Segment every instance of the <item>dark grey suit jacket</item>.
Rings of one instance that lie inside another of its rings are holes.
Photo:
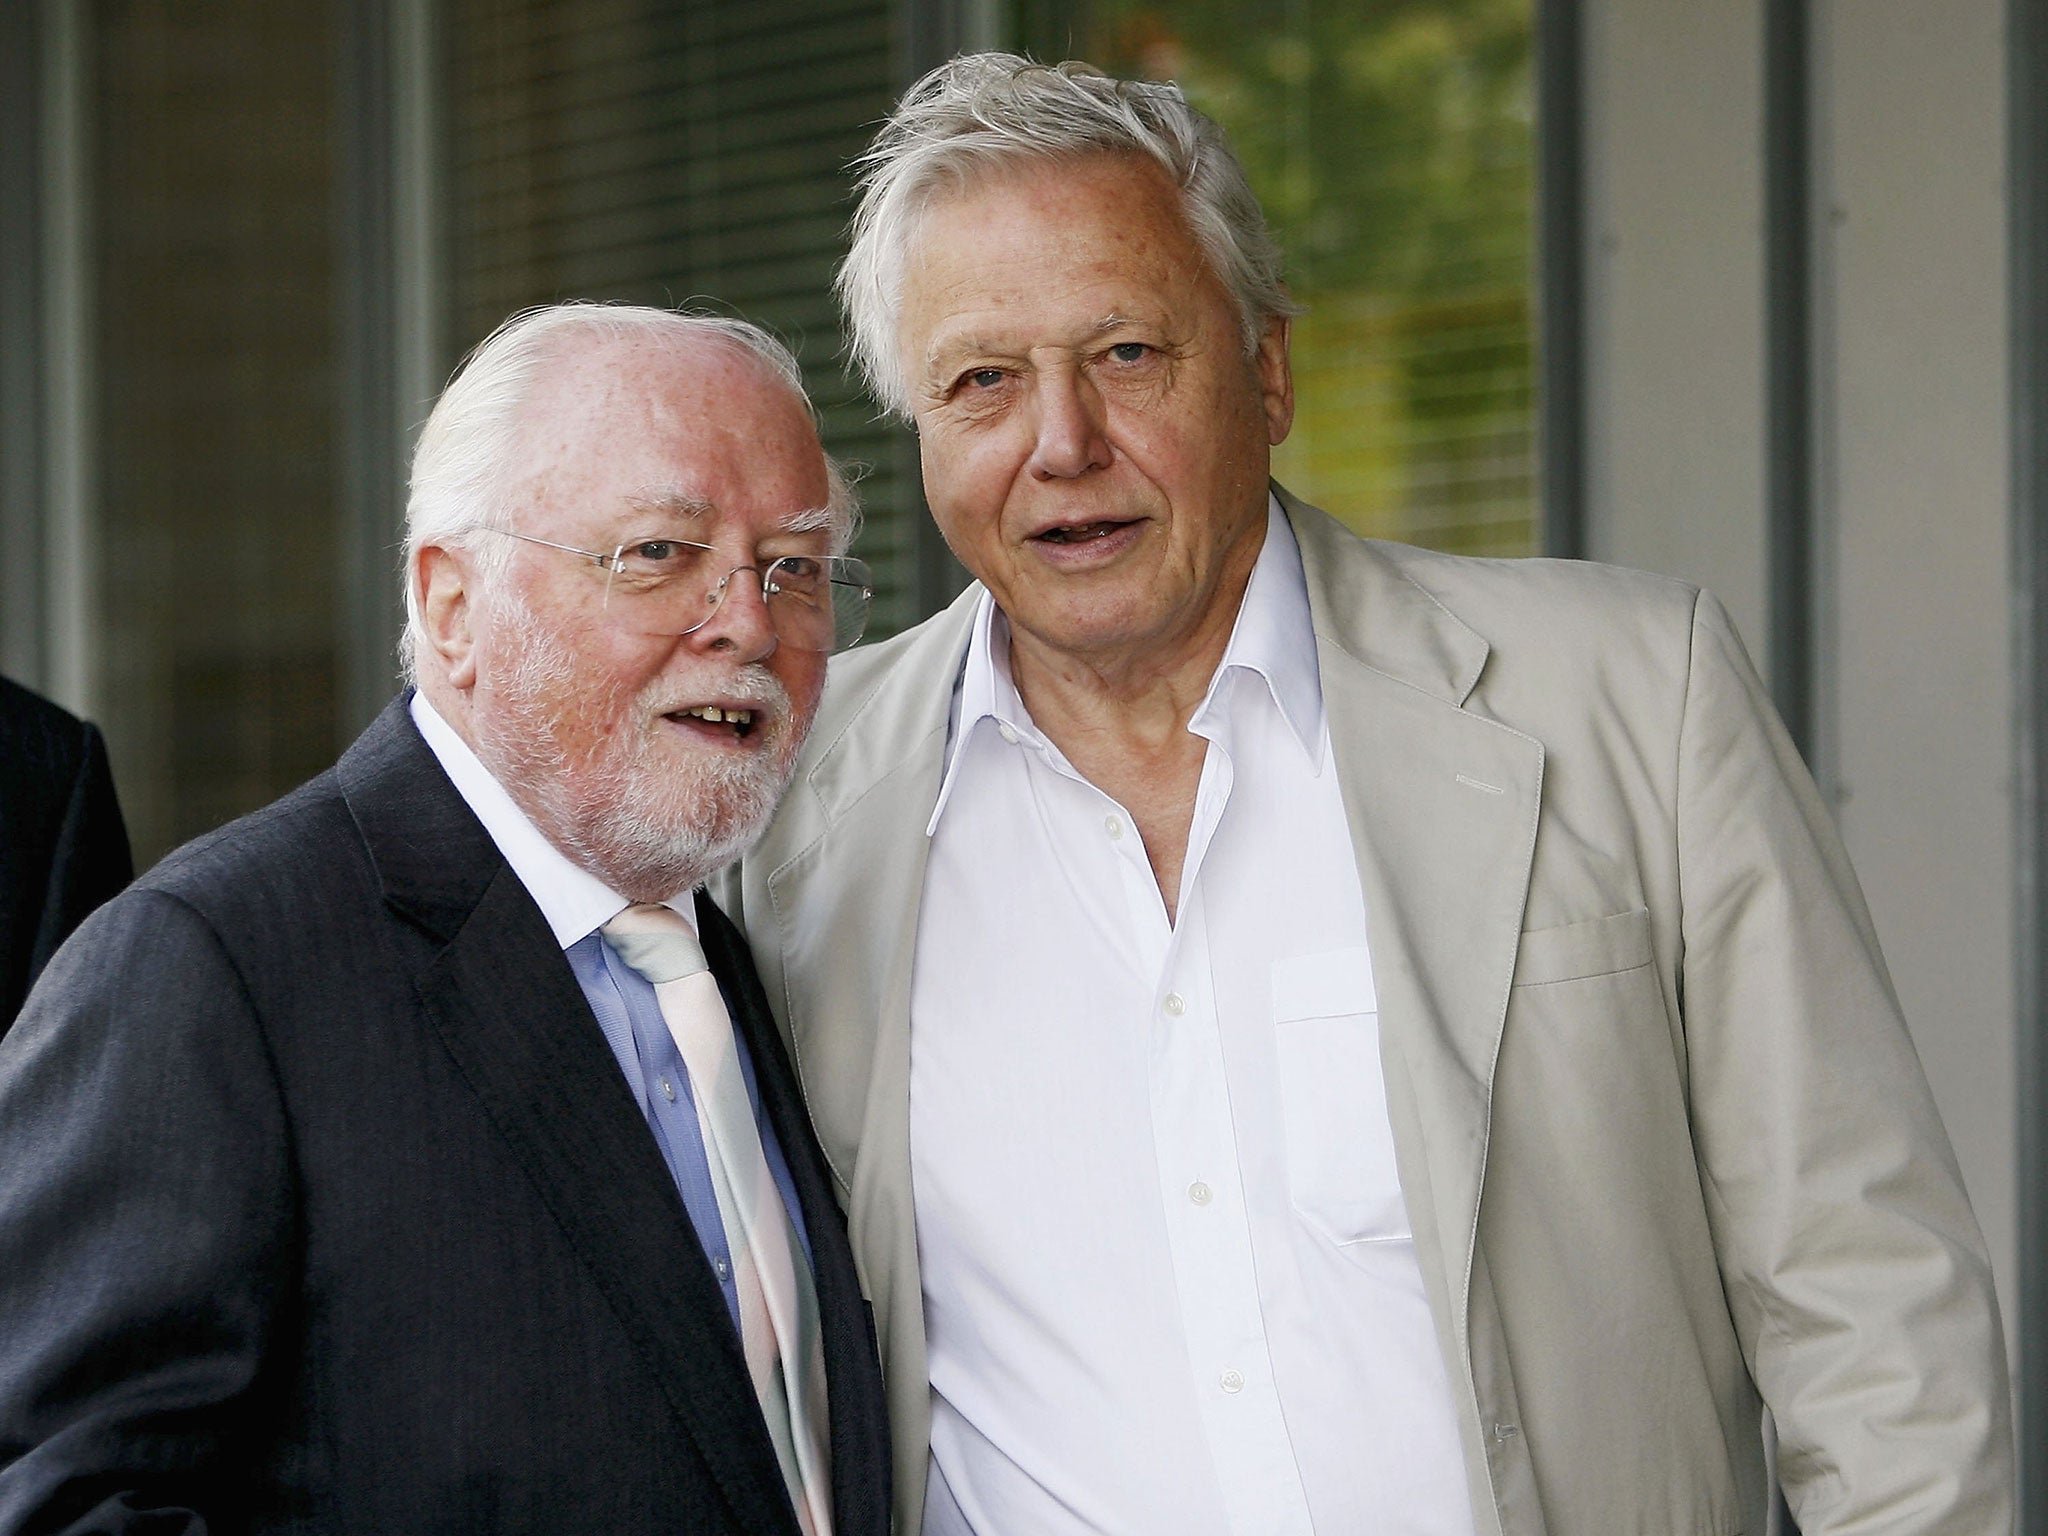
[[[0,1533],[293,1531],[331,1533],[793,1532],[797,1529],[719,1292],[655,1142],[541,913],[419,738],[400,700],[327,773],[291,796],[174,854],[87,923],[56,958],[0,1052]],[[872,1331],[825,1173],[742,941],[710,902],[699,899],[706,949],[757,1064],[764,1106],[785,1149],[814,1246],[828,1372],[837,1530],[879,1536],[887,1525],[887,1446]]]
[[[0,1034],[4,1034],[36,977],[61,942],[87,914],[126,884],[132,873],[126,830],[116,798],[104,743],[97,729],[13,682],[0,677]]]

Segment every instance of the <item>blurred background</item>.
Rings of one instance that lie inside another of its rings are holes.
[[[845,170],[903,85],[958,49],[1001,46],[1177,81],[1230,131],[1290,255],[1301,410],[1279,477],[1365,532],[1473,553],[1613,559],[1707,583],[1729,603],[1843,826],[1995,1256],[2031,1447],[2028,1530],[2048,1532],[2048,1295],[2048,1023],[2043,782],[2048,406],[2048,19],[2039,0],[250,0],[0,0],[0,669],[103,725],[140,865],[321,770],[394,691],[404,470],[412,434],[453,366],[495,323],[523,305],[580,296],[728,309],[769,324],[798,350],[835,452],[864,466],[865,555],[881,576],[879,633],[932,612],[963,580],[923,514],[913,445],[848,380],[828,285],[849,211]]]

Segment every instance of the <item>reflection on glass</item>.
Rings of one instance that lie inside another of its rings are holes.
[[[1294,328],[1297,424],[1275,461],[1281,483],[1368,533],[1467,553],[1528,554],[1536,547],[1531,286],[1533,258],[1531,0],[1343,0],[1250,8],[1235,0],[1094,0],[1079,52],[1114,73],[1176,80],[1230,134],[1288,256],[1290,286],[1308,310]]]
[[[231,0],[100,0],[86,12],[93,54],[94,352],[99,490],[93,571],[100,660],[99,705],[139,869],[184,840],[271,800],[330,764],[339,748],[337,691],[340,596],[335,429],[335,28],[326,9]]]

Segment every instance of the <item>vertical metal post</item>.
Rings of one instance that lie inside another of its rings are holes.
[[[391,695],[397,676],[395,648],[402,621],[399,576],[406,469],[410,440],[438,385],[442,360],[437,227],[433,200],[439,178],[434,118],[433,26],[430,0],[365,0],[336,10],[342,30],[337,49],[337,335],[340,550],[338,736],[351,738]]]
[[[1539,339],[1538,477],[1542,552],[1555,557],[1582,558],[1587,554],[1586,481],[1587,448],[1584,101],[1581,0],[1535,0],[1538,333]]]
[[[0,8],[0,671],[32,686],[45,686],[44,422],[42,338],[40,166],[43,57],[39,7],[19,4]]]
[[[2041,84],[2048,67],[2048,16],[2032,0],[2008,0],[2007,41],[2011,462],[2016,824],[2015,975],[2017,1086],[2018,1373],[2021,1533],[2048,1536],[2048,1179],[2048,871],[2048,585],[2048,101]]]
[[[395,418],[391,341],[395,326],[392,220],[392,92],[389,0],[365,0],[335,9],[341,31],[336,49],[336,312],[338,515],[337,739],[352,738],[389,691],[390,671],[375,572],[393,520],[394,463],[389,424]]]
[[[447,88],[442,65],[440,0],[393,0],[392,41],[394,304],[395,425],[401,450],[396,490],[402,502],[411,449],[426,415],[454,367],[454,342],[448,325],[444,199],[449,192],[441,105]],[[384,567],[390,614],[398,612],[392,579],[395,564]]]
[[[1814,476],[1812,290],[1812,168],[1809,85],[1812,59],[1807,0],[1764,0],[1763,78],[1764,98],[1766,506],[1768,648],[1770,681],[1775,701],[1791,737],[1811,763],[1815,740],[1813,585],[1815,497]]]
[[[1007,46],[1009,22],[1002,0],[906,0],[899,11],[898,86],[906,87],[955,54]],[[900,488],[901,512],[909,521],[906,540],[912,554],[913,621],[939,611],[966,586],[970,578],[944,542],[922,496],[921,459],[914,434],[892,428],[895,482]]]
[[[91,56],[88,8],[65,0],[44,0],[41,10],[43,64],[39,154],[41,357],[43,381],[44,679],[50,696],[83,716],[96,714],[98,650],[89,574],[97,549],[95,278],[97,266],[92,216]]]
[[[1815,476],[1812,212],[1813,155],[1810,85],[1814,61],[1807,0],[1763,0],[1762,74],[1763,78],[1765,516],[1768,664],[1774,701],[1793,740],[1810,764],[1815,750],[1814,560]],[[1781,1491],[1772,1511],[1773,1536],[1798,1536]]]

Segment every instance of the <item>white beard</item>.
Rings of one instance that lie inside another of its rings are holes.
[[[657,749],[664,710],[692,701],[663,698],[659,680],[630,698],[625,687],[579,688],[575,658],[518,598],[504,594],[494,616],[508,639],[513,663],[494,680],[490,704],[473,712],[477,754],[553,844],[620,894],[636,901],[662,901],[686,891],[741,855],[763,831],[790,776],[802,737],[786,688],[759,662],[741,668],[719,688],[721,697],[754,705],[760,745],[740,754],[707,747],[678,753]],[[577,712],[620,723],[620,729],[574,756],[556,731],[566,705]]]

